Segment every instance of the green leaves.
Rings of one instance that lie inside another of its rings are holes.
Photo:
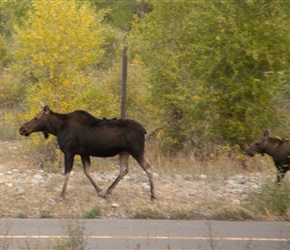
[[[289,63],[286,59],[290,54],[289,48],[284,46],[290,42],[288,23],[290,18],[289,14],[290,4],[283,1],[256,2],[248,1],[185,1],[170,3],[152,1],[154,10],[134,25],[129,40],[132,56],[138,54],[148,68],[150,82],[152,86],[152,101],[161,106],[159,113],[164,122],[164,135],[176,143],[172,146],[179,146],[195,137],[203,138],[203,140],[218,140],[222,139],[232,144],[243,144],[251,140],[254,134],[266,127],[277,127],[284,118],[279,111],[281,107],[281,100],[277,99],[286,89],[285,82],[278,80],[278,71],[289,69]],[[269,71],[274,72],[271,77],[265,75]]]
[[[272,127],[278,133],[288,126],[290,46],[289,18],[290,4],[286,1],[176,1],[172,2],[156,1],[67,1],[29,1],[18,8],[14,4],[5,5],[0,2],[0,10],[8,16],[7,22],[0,19],[0,52],[3,57],[2,66],[11,65],[3,71],[1,81],[1,100],[12,96],[19,101],[24,100],[33,115],[39,101],[58,107],[59,112],[78,108],[94,110],[95,115],[118,116],[121,73],[121,53],[124,43],[128,46],[129,60],[127,104],[128,116],[146,123],[146,127],[152,130],[158,129],[158,139],[171,148],[181,148],[188,143],[199,145],[213,141],[244,145],[266,128]],[[13,46],[8,46],[7,38],[13,33]],[[16,23],[14,33],[10,28],[12,23]],[[128,33],[124,42],[124,29]]]

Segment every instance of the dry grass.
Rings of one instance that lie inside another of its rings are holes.
[[[240,154],[233,154],[229,158],[227,150],[221,150],[202,161],[196,159],[193,150],[189,150],[185,153],[173,155],[161,153],[155,145],[147,145],[147,157],[154,167],[157,198],[156,202],[149,202],[149,191],[144,188],[148,181],[147,177],[139,166],[131,158],[129,177],[121,181],[114,191],[112,196],[106,200],[99,198],[89,180],[84,176],[79,160],[75,162],[74,173],[69,181],[68,192],[65,200],[59,198],[64,178],[60,175],[63,171],[62,162],[62,154],[58,164],[51,164],[45,160],[45,154],[30,151],[25,139],[21,141],[0,141],[0,173],[16,168],[21,174],[29,170],[36,174],[41,166],[44,171],[43,175],[50,174],[51,178],[41,185],[34,186],[29,183],[19,185],[25,189],[24,193],[19,195],[15,194],[16,185],[9,187],[4,184],[0,184],[0,194],[2,198],[0,202],[0,217],[33,218],[63,218],[67,219],[90,218],[126,218],[189,219],[282,219],[273,212],[261,214],[248,208],[244,205],[238,206],[233,204],[231,199],[225,199],[215,195],[215,191],[222,185],[227,178],[236,174],[249,175],[253,172],[258,172],[262,180],[275,179],[275,169],[269,157],[242,158]],[[95,178],[103,174],[118,176],[117,166],[118,158],[102,159],[94,158],[92,170]],[[112,180],[108,179],[98,183],[104,190],[111,184]],[[194,183],[196,190],[203,190],[190,195],[187,191]],[[201,174],[206,175],[206,179],[201,178]],[[283,218],[289,219],[289,214]]]

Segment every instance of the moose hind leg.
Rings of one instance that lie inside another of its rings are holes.
[[[112,192],[113,190],[116,186],[123,178],[128,172],[128,161],[130,154],[126,152],[121,152],[123,153],[119,153],[119,159],[120,171],[118,176],[115,180],[109,187],[106,192],[103,196],[103,198],[107,198]]]
[[[146,173],[149,179],[151,191],[151,200],[152,200],[156,199],[155,192],[154,182],[153,177],[153,172],[152,167],[149,163],[144,155],[142,155],[142,156],[136,159],[139,164],[143,169]]]
[[[86,155],[81,155],[82,162],[83,164],[84,172],[87,177],[90,181],[94,187],[98,194],[99,196],[100,194],[100,193],[102,189],[97,185],[93,179],[90,174],[90,167],[91,163],[90,161],[90,157]]]

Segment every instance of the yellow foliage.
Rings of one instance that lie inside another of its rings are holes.
[[[164,129],[163,131],[162,129],[158,131],[157,135],[157,139],[160,141],[162,141],[162,140],[164,137]]]
[[[103,17],[103,13],[98,13],[84,2],[81,4],[75,1],[64,1],[56,0],[52,1],[33,1],[34,12],[31,12],[24,26],[15,27],[16,32],[15,39],[16,43],[14,56],[17,60],[18,65],[21,65],[23,72],[28,72],[38,80],[32,83],[26,82],[27,95],[26,102],[29,113],[35,113],[35,108],[40,101],[53,107],[57,108],[58,112],[68,112],[69,110],[87,108],[90,102],[88,95],[94,88],[92,71],[97,63],[101,61],[104,51],[101,46],[104,46],[105,31],[101,24]],[[88,102],[83,102],[86,98]]]
[[[34,6],[35,12],[31,13],[24,27],[14,27],[17,33],[15,37],[17,48],[15,52],[15,57],[20,60],[28,64],[28,68],[33,70],[36,77],[43,77],[47,74],[54,76],[58,76],[60,72],[69,68],[73,68],[76,70],[82,70],[90,65],[94,65],[100,61],[104,52],[101,46],[103,43],[102,28],[100,24],[101,18],[87,5],[83,5],[78,9],[76,1],[64,1],[56,0],[54,1],[34,1]]]

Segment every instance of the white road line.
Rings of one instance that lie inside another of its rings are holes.
[[[286,242],[290,242],[290,239],[276,238],[248,238],[226,237],[193,237],[173,236],[84,236],[85,239],[154,239],[167,240],[171,239],[178,240],[219,240],[229,241],[261,241]],[[64,236],[54,235],[50,236],[42,235],[37,236],[33,235],[34,236],[22,235],[0,235],[0,239],[55,239],[70,238],[70,236]]]

